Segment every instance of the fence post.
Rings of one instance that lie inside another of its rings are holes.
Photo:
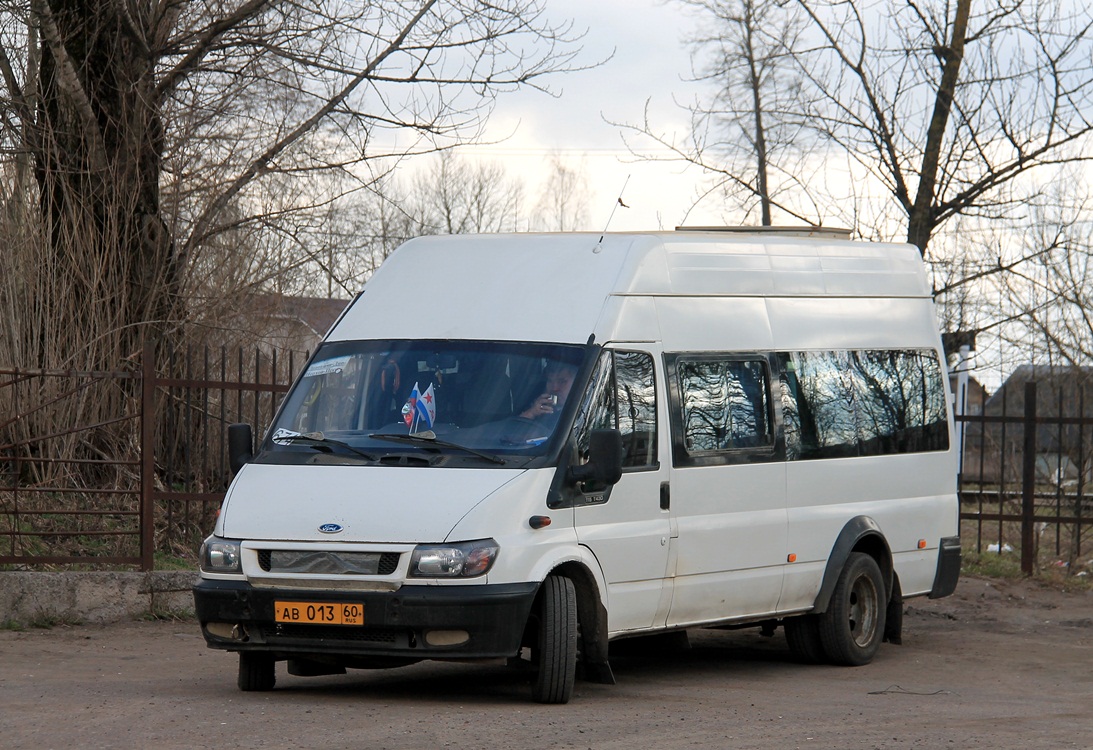
[[[155,388],[155,346],[150,340],[145,339],[142,347],[141,406],[141,474],[140,497],[140,529],[141,571],[151,571],[154,567],[154,503],[153,498],[155,458],[155,406],[154,402]]]
[[[1035,381],[1027,381],[1024,387],[1024,430],[1022,490],[1021,557],[1021,566],[1023,574],[1031,576],[1034,572],[1035,560],[1034,508],[1035,493],[1037,393],[1037,385]]]

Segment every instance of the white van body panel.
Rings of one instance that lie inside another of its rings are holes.
[[[866,516],[877,521],[893,553],[902,556],[897,567],[904,595],[911,596],[927,593],[932,585],[936,564],[935,540],[953,534],[954,519],[952,495],[947,495],[949,462],[946,454],[918,454],[912,455],[791,462],[787,465],[788,551],[797,554],[797,563],[787,567],[787,575],[779,610],[803,609],[811,606],[833,543],[849,517]],[[926,541],[930,552],[918,547],[920,539]],[[924,494],[910,496],[907,487]]]
[[[459,541],[494,538],[501,547],[498,560],[488,575],[489,583],[509,583],[543,579],[552,569],[562,562],[587,558],[587,552],[581,549],[573,527],[573,508],[548,510],[543,503],[554,474],[550,469],[525,470],[520,476],[472,507],[458,522],[443,541]],[[530,517],[539,514],[549,516],[550,524],[542,529],[532,529],[529,524]],[[452,470],[453,475],[463,470]]]
[[[734,618],[772,613],[777,607],[785,568],[787,521],[785,503],[785,469],[781,463],[732,466],[731,475],[724,467],[689,467],[675,470],[672,480],[672,510],[678,524],[678,547],[674,576],[674,593],[668,624],[676,626],[709,620],[710,611],[731,612]]]
[[[671,575],[669,563],[673,531],[669,512],[659,510],[659,489],[662,479],[656,472],[625,474],[611,495],[629,498],[624,508],[610,508],[611,502],[601,505],[592,505],[575,509],[575,529],[581,544],[594,556],[606,582],[606,592],[610,607],[609,625],[612,635],[663,626],[668,602],[664,593],[671,590],[667,581]]]
[[[629,256],[624,254],[632,239],[613,239],[611,251],[594,252],[597,236],[579,234],[571,235],[527,235],[498,242],[496,237],[468,236],[418,238],[405,244],[379,267],[362,294],[328,336],[328,340],[383,338],[485,339],[512,341],[543,341],[584,343],[601,313]]]
[[[650,296],[630,296],[612,295],[606,302],[601,319],[598,325],[597,338],[602,335],[605,342],[634,342],[649,343],[663,340],[660,317],[658,317],[657,304],[658,299]]]
[[[839,299],[837,306],[822,298],[775,298],[766,301],[772,337],[780,350],[858,349],[891,346],[898,341],[900,347],[932,349],[938,346],[935,316],[932,305],[925,305],[922,300],[908,300],[873,297]]]
[[[760,239],[743,235],[699,233],[619,234],[575,233],[571,234],[469,235],[417,238],[406,243],[377,270],[363,293],[328,334],[327,341],[379,338],[455,338],[584,343],[592,332],[600,342],[615,339],[649,340],[654,327],[632,334],[641,324],[627,319],[612,302],[614,297],[757,297],[860,297],[929,299],[931,295],[917,250],[909,246],[828,241],[775,236]],[[731,335],[747,335],[748,328],[735,326]],[[690,320],[703,320],[696,311]]]
[[[438,543],[447,540],[453,528],[475,507],[525,472],[500,469],[445,472],[443,485],[438,487],[436,473],[428,468],[402,467],[369,467],[367,481],[362,481],[360,466],[303,467],[288,465],[251,464],[243,468],[225,501],[219,524],[219,534],[230,538],[324,542]],[[334,523],[344,528],[335,538],[318,530],[320,525]]]
[[[770,349],[774,340],[766,304],[762,298],[699,297],[695,298],[665,297],[656,299],[656,308],[665,342],[665,350],[669,352],[692,352],[719,351],[756,352]],[[719,324],[730,321],[732,329]]]

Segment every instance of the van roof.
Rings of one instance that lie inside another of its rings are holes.
[[[689,228],[678,231],[607,233],[546,233],[432,236],[414,239],[401,246],[370,279],[362,295],[333,330],[330,338],[488,338],[559,341],[585,341],[611,296],[665,296],[930,298],[932,294],[918,249],[908,245],[848,241],[845,230]]]

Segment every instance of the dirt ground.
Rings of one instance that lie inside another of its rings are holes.
[[[692,631],[690,650],[612,657],[617,686],[578,683],[572,703],[561,707],[529,703],[527,677],[502,665],[424,663],[407,668],[316,678],[290,677],[278,664],[278,689],[269,693],[240,693],[235,686],[235,656],[206,649],[193,621],[143,622],[0,633],[0,748],[363,748],[367,750],[463,748],[809,748],[1092,748],[1093,736],[1093,592],[1066,593],[1028,581],[1004,581],[964,577],[954,597],[936,601],[918,599],[907,602],[903,646],[884,645],[874,663],[862,668],[806,667],[791,662],[782,632],[766,639],[755,631]]]

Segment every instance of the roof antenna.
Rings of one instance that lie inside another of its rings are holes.
[[[613,206],[603,232],[594,249],[595,254],[600,251],[604,237],[607,232],[613,218],[614,214],[618,207],[629,208],[629,206],[623,202],[622,198],[631,175],[627,175],[626,179],[618,196],[616,202]]]

